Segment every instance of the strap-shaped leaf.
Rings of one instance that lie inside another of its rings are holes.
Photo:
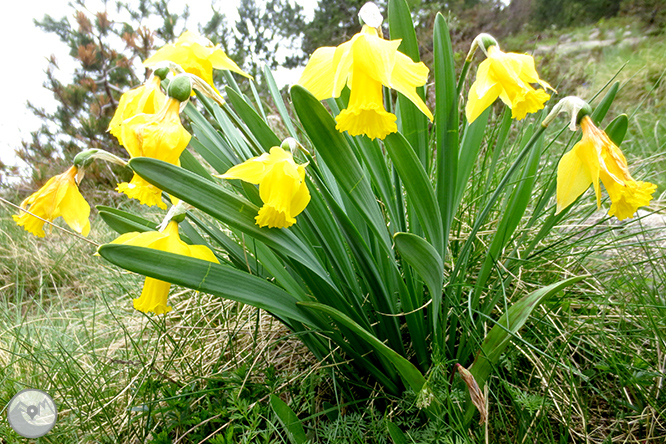
[[[141,232],[156,230],[157,224],[153,222],[125,211],[110,207],[101,205],[97,205],[96,208],[99,212],[100,216],[108,226],[118,233],[121,234],[134,231]]]
[[[269,91],[272,98],[284,123],[288,130],[291,137],[297,138],[298,135],[292,121],[292,119],[287,110],[286,106],[272,74],[267,65],[264,65],[263,71],[265,80],[269,88]]]
[[[593,111],[591,115],[592,120],[598,125],[604,118],[609,110],[612,104],[619,89],[619,82],[615,82],[605,95],[600,102]]]
[[[239,95],[231,87],[226,87],[227,97],[238,115],[247,126],[264,150],[268,152],[272,146],[279,146],[281,142],[280,140],[256,111]]]
[[[426,241],[420,237],[410,233],[396,233],[394,240],[396,246],[401,256],[407,263],[413,267],[426,284],[431,294],[433,307],[433,331],[438,332],[438,318],[442,300],[443,276],[443,262],[441,257],[435,249]]]
[[[605,131],[609,138],[619,147],[624,139],[625,136],[628,129],[628,118],[626,114],[622,114],[618,116],[606,127]]]
[[[416,367],[412,363],[392,349],[387,346],[376,337],[363,328],[346,315],[339,311],[329,306],[316,302],[301,302],[297,304],[303,306],[324,312],[340,323],[347,327],[368,343],[375,351],[383,356],[392,363],[405,382],[415,393],[419,393],[426,381],[424,377]]]
[[[311,326],[316,326],[315,317],[297,305],[294,297],[282,289],[261,278],[243,272],[231,267],[185,256],[148,248],[124,245],[107,244],[100,247],[99,254],[110,262],[130,271],[161,280],[257,307],[266,310],[287,321],[292,320]]]
[[[412,146],[419,160],[424,168],[428,168],[429,155],[428,146],[428,118],[408,99],[398,92],[398,99],[396,104],[399,130]],[[419,47],[409,7],[405,0],[388,0],[388,13],[390,37],[392,40],[401,39],[399,51],[407,55],[415,62],[420,62]],[[417,87],[417,92],[422,100],[425,96],[424,87]]]
[[[455,65],[448,27],[442,14],[438,13],[435,20],[433,49],[434,53],[434,67],[436,104],[435,113],[435,130],[437,147],[436,168],[437,173],[436,192],[442,220],[445,247],[448,240],[448,234],[454,217],[458,167],[458,130],[459,124],[458,101],[456,90],[456,80]]]
[[[331,285],[328,273],[324,270],[314,254],[288,229],[278,229],[260,228],[255,222],[255,218],[258,212],[258,208],[246,199],[231,193],[222,187],[186,170],[159,160],[148,158],[135,158],[130,161],[130,166],[144,179],[172,195],[190,204],[234,228],[261,241],[278,252],[294,259],[310,269]]]
[[[444,251],[442,221],[434,190],[424,169],[409,143],[400,133],[394,133],[387,136],[384,142],[386,148],[403,182],[410,200],[413,204],[420,223],[424,230],[426,237],[441,256]]]
[[[391,252],[391,243],[383,216],[370,185],[370,183],[350,146],[346,141],[344,136],[335,128],[335,121],[326,109],[314,96],[301,86],[296,85],[291,88],[291,94],[296,112],[305,130],[320,156],[332,172],[341,188],[348,194],[352,201],[375,234],[382,240],[383,247],[387,252]]]

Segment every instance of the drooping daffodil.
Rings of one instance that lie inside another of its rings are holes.
[[[476,78],[470,88],[466,108],[466,116],[469,124],[478,118],[498,97],[512,110],[512,118],[519,120],[525,118],[528,113],[533,113],[543,108],[545,103],[550,97],[546,90],[554,90],[549,84],[540,78],[535,68],[534,58],[528,54],[506,53],[501,51],[495,39],[487,34],[481,34],[475,40],[470,51],[472,55],[477,46],[482,48],[487,57],[478,67]],[[535,89],[531,84],[540,84],[544,89]],[[472,58],[468,55],[468,61]]]
[[[383,139],[389,134],[397,131],[396,116],[385,110],[382,85],[387,86],[401,93],[411,101],[432,121],[434,117],[415,88],[426,84],[429,70],[422,62],[416,63],[408,56],[398,51],[401,40],[385,40],[379,34],[377,28],[364,23],[361,31],[353,36],[350,40],[336,47],[320,47],[313,53],[298,83],[309,91],[319,100],[339,97],[346,84],[351,90],[348,106],[342,110],[336,118],[336,128],[341,132],[347,131],[351,136],[365,135],[372,139],[376,138]]]
[[[198,76],[214,88],[213,77],[213,69],[223,69],[232,71],[251,79],[252,77],[240,69],[237,64],[226,55],[219,44],[215,45],[209,40],[193,31],[185,31],[175,43],[165,45],[142,63],[147,67],[152,67],[161,62],[169,61],[180,65],[185,72]]]
[[[653,183],[634,180],[629,172],[628,165],[625,157],[619,148],[604,131],[598,128],[587,113],[588,107],[581,112],[580,125],[583,135],[581,140],[568,152],[563,155],[558,165],[557,184],[557,212],[561,211],[570,205],[593,184],[598,206],[600,208],[601,194],[600,180],[608,193],[611,201],[611,206],[607,215],[615,216],[620,220],[632,217],[639,207],[649,205],[656,187]],[[554,108],[553,113],[560,111]]]
[[[38,237],[45,237],[43,226],[45,221],[52,222],[58,217],[62,217],[73,230],[87,237],[90,230],[89,216],[90,212],[90,207],[78,189],[77,175],[79,175],[79,169],[75,164],[65,172],[49,179],[42,188],[29,196],[21,203],[20,208],[28,211],[22,211],[17,215],[13,215],[13,219],[18,225]]]
[[[157,114],[138,114],[122,123],[122,140],[125,147],[131,157],[148,157],[164,161],[174,165],[178,164],[180,156],[187,146],[191,138],[190,134],[182,125],[179,114],[181,103],[189,99],[189,95],[191,91],[191,80],[184,74],[173,79],[169,86],[169,95],[162,109]],[[129,183],[125,182],[118,185],[117,190],[131,198],[137,199],[143,204],[166,209],[166,205],[161,201],[161,190],[135,174]]]
[[[264,204],[260,209],[255,219],[257,224],[261,227],[267,226],[271,228],[288,228],[296,222],[295,217],[305,209],[310,200],[310,194],[305,181],[305,168],[308,164],[299,165],[295,163],[291,152],[279,147],[272,147],[269,153],[265,153],[260,156],[252,158],[231,168],[224,174],[218,177],[226,179],[239,179],[259,186],[260,197]]]
[[[172,219],[166,227],[163,232],[151,231],[141,233],[135,232],[125,233],[110,243],[144,247],[195,258],[216,263],[220,262],[208,247],[201,245],[189,245],[181,240],[178,231],[178,223]],[[145,313],[163,314],[171,311],[171,307],[166,304],[171,284],[151,277],[146,277],[143,289],[140,297],[132,301],[135,309]]]
[[[119,100],[117,108],[111,121],[110,120],[108,131],[118,139],[121,145],[125,145],[122,135],[122,125],[128,119],[138,114],[154,114],[160,111],[163,107],[167,97],[161,90],[161,82],[166,76],[168,69],[162,67],[154,73],[145,83],[124,93]]]

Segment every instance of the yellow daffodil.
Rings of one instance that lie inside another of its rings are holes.
[[[297,165],[294,161],[291,153],[279,147],[273,147],[269,152],[250,159],[243,163],[230,168],[227,172],[219,177],[226,179],[240,179],[250,183],[259,185],[260,196],[264,204],[255,219],[257,224],[261,227],[267,226],[271,228],[285,228],[293,225],[296,221],[295,217],[302,212],[310,201],[310,194],[305,182],[305,165]]]
[[[81,194],[77,186],[76,177],[79,170],[75,165],[65,172],[50,178],[42,188],[28,197],[21,203],[20,207],[27,210],[35,216],[23,211],[18,215],[13,215],[13,219],[17,224],[38,237],[44,237],[45,233],[43,229],[44,220],[51,222],[61,215],[66,223],[75,231],[87,237],[90,230],[89,216],[90,212],[90,207]]]
[[[162,110],[156,114],[139,114],[123,122],[121,136],[125,147],[132,158],[137,157],[148,157],[161,160],[176,165],[179,161],[180,156],[192,137],[182,126],[179,115],[180,101],[173,98],[168,98]],[[135,174],[129,183],[124,182],[118,185],[117,190],[131,198],[137,199],[143,204],[150,206],[156,205],[160,208],[166,209],[166,205],[161,201],[161,190],[147,182]]]
[[[581,121],[583,136],[581,140],[567,153],[561,159],[558,167],[557,186],[557,208],[558,212],[569,206],[592,184],[595,190],[598,206],[600,206],[601,194],[599,180],[601,180],[611,199],[611,206],[608,214],[622,220],[633,216],[637,209],[650,203],[656,185],[646,182],[633,180],[629,172],[627,162],[621,151],[610,139],[604,131],[596,127],[589,116],[584,116]]]
[[[161,77],[154,75],[146,83],[123,94],[120,99],[115,113],[109,125],[108,131],[118,139],[121,145],[125,145],[122,136],[122,125],[124,121],[140,113],[150,114],[154,114],[160,111],[163,107],[167,97],[161,90]]]
[[[212,262],[219,263],[213,252],[208,247],[201,245],[188,245],[181,240],[178,231],[178,222],[170,221],[163,232],[152,231],[140,233],[136,232],[125,233],[111,243],[145,247],[195,258]],[[171,307],[167,306],[167,298],[171,284],[154,278],[146,277],[141,297],[133,300],[134,308],[145,313],[152,312],[159,315],[170,311]]]
[[[185,31],[174,44],[168,44],[159,49],[155,54],[144,61],[144,66],[151,67],[160,62],[167,61],[173,62],[181,66],[185,72],[198,76],[214,88],[213,79],[213,68],[230,70],[248,78],[253,78],[244,72],[224,53],[219,44],[214,46],[209,40],[192,31]]]
[[[337,47],[323,47],[316,50],[312,55],[298,83],[309,91],[319,100],[335,97],[339,97],[345,85],[349,86],[351,93],[348,105],[336,118],[337,124],[336,128],[341,132],[346,131],[353,136],[364,134],[372,139],[377,138],[383,139],[389,134],[397,131],[396,116],[385,110],[383,100],[382,85],[395,89],[410,100],[432,121],[432,114],[417,92],[416,87],[426,84],[429,70],[422,62],[416,63],[410,58],[398,50],[401,40],[386,40],[380,37],[375,28],[364,25],[361,31],[346,42]]]
[[[550,97],[546,89],[554,90],[548,83],[540,79],[536,71],[533,57],[527,54],[505,53],[500,50],[498,45],[494,44],[487,49],[487,58],[479,66],[475,80],[470,89],[466,109],[466,117],[470,124],[499,97],[512,111],[512,118],[521,120],[529,113],[533,113],[543,108],[544,104]],[[534,83],[541,85],[544,89],[535,89],[530,85]]]

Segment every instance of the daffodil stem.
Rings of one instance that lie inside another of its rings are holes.
[[[461,71],[457,86],[457,95],[460,96],[465,81],[471,64],[471,59],[467,58],[466,58]]]

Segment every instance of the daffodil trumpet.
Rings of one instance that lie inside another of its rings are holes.
[[[409,99],[432,121],[434,117],[415,88],[426,84],[429,70],[422,62],[416,63],[408,56],[398,51],[401,40],[385,40],[380,36],[376,27],[364,24],[361,31],[355,35],[348,41],[336,47],[320,47],[313,53],[298,83],[309,91],[319,100],[339,97],[344,87],[348,86],[351,92],[347,107],[340,112],[336,119],[336,128],[341,132],[347,131],[352,136],[365,135],[372,139],[383,139],[389,134],[397,131],[396,116],[384,109],[383,86],[394,89]],[[377,24],[372,15],[366,14],[373,23]]]
[[[649,205],[657,185],[647,182],[634,180],[629,171],[627,160],[619,148],[604,131],[596,126],[589,115],[589,108],[576,107],[580,100],[568,99],[567,103],[549,114],[549,121],[562,110],[571,112],[580,125],[583,135],[581,140],[568,152],[563,155],[558,165],[557,180],[557,213],[568,207],[592,185],[595,191],[597,207],[601,206],[601,182],[608,193],[611,203],[608,215],[615,216],[619,220],[633,217],[638,208]]]
[[[556,91],[549,84],[540,78],[535,68],[534,58],[528,54],[506,53],[501,51],[495,39],[487,34],[482,34],[474,40],[466,61],[468,63],[477,47],[481,48],[487,57],[478,67],[476,78],[470,88],[466,108],[466,116],[469,123],[473,122],[499,97],[512,111],[512,118],[522,120],[528,114],[533,113],[543,108],[545,103],[550,97],[546,90]],[[535,89],[531,84],[538,84],[544,89]],[[464,80],[462,75],[459,90]]]
[[[180,239],[177,221],[171,220],[162,231],[152,231],[140,233],[136,232],[125,233],[110,243],[145,247],[195,258],[215,263],[220,263],[210,248],[202,245],[188,245]],[[144,313],[154,313],[158,315],[169,312],[172,308],[167,305],[167,301],[171,283],[147,277],[140,297],[132,301],[135,309]]]

